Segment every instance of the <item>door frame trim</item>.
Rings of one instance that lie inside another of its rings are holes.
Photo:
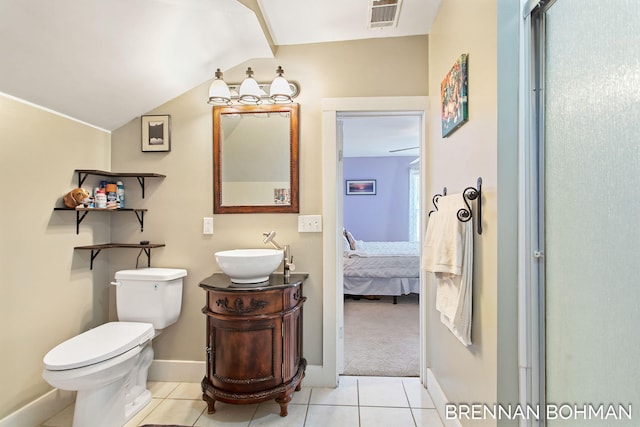
[[[339,352],[344,333],[343,324],[343,307],[342,292],[337,292],[343,285],[342,268],[342,240],[339,236],[343,225],[342,212],[342,205],[337,203],[338,194],[342,194],[342,168],[337,167],[342,155],[341,148],[337,141],[337,112],[398,111],[421,112],[422,116],[420,169],[422,178],[426,181],[425,167],[426,161],[426,142],[429,112],[429,98],[425,96],[402,96],[393,97],[326,98],[322,100],[322,210],[324,227],[323,238],[323,292],[322,382],[324,386],[333,387],[338,386],[340,365]],[[424,384],[427,365],[425,349],[427,344],[426,329],[426,315],[423,303],[424,298],[421,298],[420,322],[421,320],[420,377]],[[421,197],[421,233],[424,233],[424,203],[425,197]],[[424,278],[421,278],[421,294],[426,295]],[[428,186],[423,181],[422,194]]]

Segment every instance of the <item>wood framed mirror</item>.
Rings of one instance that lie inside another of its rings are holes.
[[[270,104],[268,105],[213,106],[213,151],[214,213],[299,213],[299,131],[298,104]]]

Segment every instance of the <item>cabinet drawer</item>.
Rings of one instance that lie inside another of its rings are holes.
[[[277,313],[283,311],[283,303],[281,293],[272,291],[248,292],[247,293],[234,291],[235,292],[208,292],[207,299],[208,307],[211,312],[231,316],[251,316]]]

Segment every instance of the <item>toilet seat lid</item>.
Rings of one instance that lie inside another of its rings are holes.
[[[155,333],[153,325],[149,323],[133,322],[109,322],[71,338],[55,347],[46,354],[43,359],[46,370],[64,370],[77,368],[101,362],[121,354],[152,339]]]

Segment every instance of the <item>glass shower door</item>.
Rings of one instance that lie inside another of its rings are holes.
[[[640,426],[640,246],[640,31],[640,4],[635,0],[556,0],[544,12],[541,40],[540,80],[543,96],[541,162],[544,256],[545,394],[547,426]]]

